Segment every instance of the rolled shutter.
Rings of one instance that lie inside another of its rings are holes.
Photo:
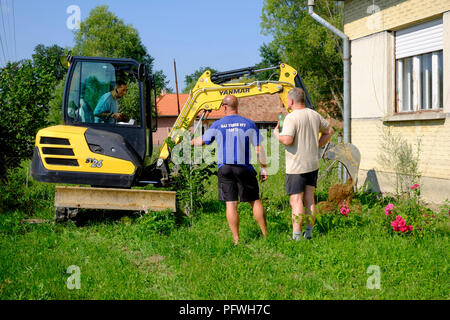
[[[396,32],[396,46],[395,44],[396,59],[437,51],[443,49],[443,20],[441,19],[434,20],[410,27]]]

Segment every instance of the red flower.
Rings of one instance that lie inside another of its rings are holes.
[[[344,201],[341,206],[340,209],[340,213],[346,217],[348,217],[348,212],[349,214],[350,210],[345,201]]]
[[[412,190],[419,188],[419,185],[417,184],[415,184],[409,188]]]
[[[398,232],[399,231],[403,233],[407,231],[411,231],[413,230],[413,226],[409,225],[406,225],[406,222],[400,215],[396,217],[396,220],[392,221],[391,225],[394,231]]]

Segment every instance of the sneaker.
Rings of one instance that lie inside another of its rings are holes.
[[[303,232],[303,238],[308,240],[312,240],[312,236],[308,237],[306,236],[306,232]]]
[[[299,241],[302,240],[303,237],[300,235],[299,235],[296,237],[293,236],[292,235],[291,240],[295,241]]]

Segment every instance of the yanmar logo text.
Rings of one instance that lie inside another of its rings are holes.
[[[250,88],[241,88],[239,89],[232,89],[220,91],[220,95],[233,95],[237,94],[248,93],[250,92]]]

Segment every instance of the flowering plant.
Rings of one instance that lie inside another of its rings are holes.
[[[415,184],[414,185],[409,187],[411,189],[409,190],[414,190],[419,188],[419,186],[417,183]]]
[[[346,217],[348,217],[348,212],[349,214],[350,210],[345,201],[341,204],[340,210],[339,208],[340,213]]]
[[[391,215],[394,208],[394,205],[392,203],[388,203],[390,204],[386,205],[385,210],[384,208],[385,214],[386,215]]]
[[[419,184],[415,184],[409,187],[410,192],[398,197],[394,203],[390,203],[384,208],[385,216],[385,226],[389,232],[396,234],[406,234],[421,238],[428,232],[437,228],[438,222],[445,214],[439,214],[426,207],[425,203],[421,200],[420,193],[420,188]],[[394,210],[396,214],[395,220],[392,219],[392,214]]]
[[[413,226],[411,225],[407,225],[405,219],[403,219],[399,214],[396,218],[396,220],[392,221],[391,225],[394,231],[403,233],[408,231],[412,231],[413,230]]]

